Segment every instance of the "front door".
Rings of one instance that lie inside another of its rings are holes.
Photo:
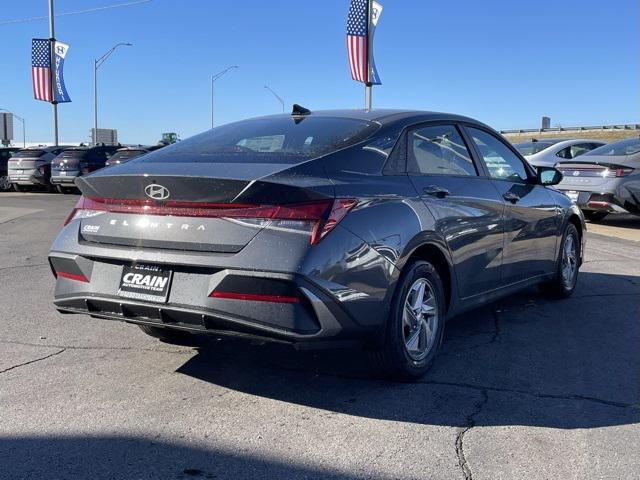
[[[484,162],[493,186],[506,203],[505,220],[505,242],[502,272],[502,285],[508,285],[554,271],[557,254],[557,237],[559,229],[560,213],[546,187],[537,184],[530,170],[512,149],[505,142],[489,131],[471,127],[465,127],[468,135]]]
[[[500,279],[503,244],[503,218],[504,202],[487,177],[482,175],[456,125],[432,125],[417,126],[409,131],[407,137],[407,168],[410,179],[436,221],[436,230],[446,242],[454,263],[460,298],[466,298],[495,289]]]

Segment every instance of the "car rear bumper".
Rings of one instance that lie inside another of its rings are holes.
[[[75,184],[75,179],[80,175],[80,171],[69,170],[63,172],[63,174],[59,171],[53,171],[51,177],[51,183],[55,185],[67,185],[71,186]]]
[[[21,173],[17,173],[16,170],[9,170],[9,175],[10,183],[14,184],[23,185],[36,185],[45,186],[49,184],[45,175],[44,175],[37,169],[30,169],[26,170],[20,170]]]
[[[610,213],[629,213],[640,214],[640,191],[635,194],[631,191],[626,190],[621,196],[615,193],[601,192],[579,191],[563,190],[563,193],[569,195],[579,208],[583,210],[600,211]]]
[[[118,292],[123,269],[129,263],[112,260],[96,259],[61,252],[51,251],[49,260],[54,272],[64,272],[76,278],[84,277],[84,281],[58,275],[54,296],[54,304],[59,311],[86,314],[96,317],[202,333],[249,336],[312,346],[326,340],[361,340],[375,329],[356,324],[334,295],[302,274],[187,266],[169,266],[173,272],[173,278],[166,302],[153,302],[124,297]],[[210,293],[231,289],[241,292],[267,292],[275,284],[285,289],[298,300],[294,302],[278,302],[239,298],[211,298]]]

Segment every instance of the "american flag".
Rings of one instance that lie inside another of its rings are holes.
[[[368,20],[367,16],[368,6],[368,0],[351,0],[348,16],[347,25],[347,46],[349,63],[352,79],[364,83],[369,82],[368,73]]]
[[[372,44],[376,25],[383,7],[373,0],[369,9],[369,0],[351,0],[348,16],[347,25],[347,47],[350,70],[352,79],[367,84],[381,84],[373,57],[373,52],[368,51],[370,43]],[[369,22],[368,12],[371,17],[371,26]]]
[[[52,84],[50,41],[47,39],[32,39],[32,76],[34,96],[35,99],[50,102],[52,101]]]

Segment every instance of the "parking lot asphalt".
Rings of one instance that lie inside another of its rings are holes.
[[[72,195],[0,194],[0,478],[95,479],[288,478],[481,479],[530,479],[639,478],[640,470],[640,218],[614,218],[592,227],[576,293],[569,300],[553,301],[542,297],[534,288],[448,322],[442,351],[429,375],[416,384],[391,383],[374,378],[361,354],[347,351],[298,352],[284,346],[211,338],[195,348],[164,344],[143,334],[136,326],[77,315],[59,315],[51,306],[53,278],[46,260],[47,250],[77,198]]]

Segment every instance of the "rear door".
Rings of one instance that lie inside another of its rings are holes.
[[[436,221],[436,230],[447,243],[456,271],[460,297],[466,298],[495,289],[500,279],[503,244],[503,220],[504,202],[473,157],[458,127],[452,124],[426,124],[410,129],[407,135],[407,166],[409,177]]]
[[[555,267],[557,238],[561,221],[560,212],[547,188],[536,183],[532,172],[523,161],[507,143],[488,130],[467,126],[465,128],[475,150],[483,160],[491,182],[505,202],[505,242],[502,273],[502,285],[508,285],[547,273],[552,272]]]

